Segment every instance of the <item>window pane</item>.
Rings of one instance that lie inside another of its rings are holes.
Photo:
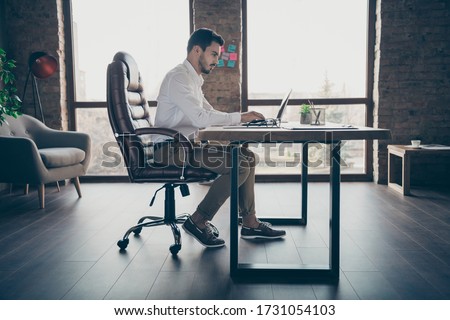
[[[88,133],[91,138],[91,159],[87,174],[88,175],[127,175],[127,174],[123,159],[110,126],[106,109],[76,108],[77,128],[78,131]]]
[[[127,173],[123,159],[117,144],[110,125],[106,109],[100,108],[76,108],[77,126],[77,131],[88,133],[91,138],[91,159],[87,174],[90,175],[127,175]],[[150,108],[152,118],[154,118],[155,108]]]
[[[116,52],[125,51],[131,54],[136,60],[146,85],[146,95],[148,100],[155,100],[163,77],[176,63],[181,63],[185,57],[186,45],[190,30],[189,21],[189,0],[111,0],[107,1],[97,0],[84,1],[78,0],[72,0],[72,6],[73,14],[74,54],[76,101],[106,101],[106,69]]]
[[[344,124],[358,126],[365,126],[366,112],[366,105],[354,104],[352,105],[318,105],[317,108],[323,108],[325,111],[325,120],[327,123]],[[283,115],[282,122],[300,122],[300,105],[289,105],[286,108]],[[249,106],[248,111],[256,111],[262,113],[267,118],[275,118],[281,106],[278,105],[274,106]]]
[[[258,160],[256,168],[256,174],[267,175],[275,175],[290,174],[297,175],[301,173],[301,165],[303,161],[302,157],[301,144],[288,143],[266,144],[250,144],[251,150],[257,154]],[[364,160],[365,146],[364,141],[354,140],[350,141],[342,141],[341,153],[341,174],[360,174],[365,173],[365,164]],[[308,151],[308,174],[321,174],[328,175],[330,172],[330,163],[329,159],[330,149],[330,145],[319,143],[310,143]]]
[[[274,2],[270,0],[247,0],[248,95],[250,99],[280,98],[289,88],[293,88],[292,98],[349,97],[365,97],[366,75],[367,23],[367,0],[278,0],[274,12]]]
[[[253,146],[253,151],[257,153],[259,160],[257,168],[257,174],[300,174],[301,166],[301,144],[284,143],[284,144],[261,145]],[[342,124],[350,124],[356,126],[365,126],[366,110],[365,105],[322,105],[319,107],[324,108],[326,117],[326,122],[330,122]],[[356,173],[360,174],[365,173],[365,146],[364,141],[343,141],[343,145],[341,151],[342,165],[341,172],[344,174]],[[309,173],[314,174],[329,174],[329,164],[328,155],[330,151],[329,146],[322,144],[311,144],[309,151]],[[284,122],[299,122],[300,118],[299,111],[301,106],[289,105],[282,120]],[[253,110],[262,113],[267,117],[275,117],[280,106],[249,106],[249,110]]]
[[[110,125],[106,108],[76,108],[77,127],[77,131],[85,132],[91,136],[91,160],[87,174],[90,175],[99,175],[103,176],[108,175],[114,175],[119,176],[124,175],[128,175],[123,158],[115,139]],[[153,120],[155,117],[156,108],[150,108],[150,116]]]

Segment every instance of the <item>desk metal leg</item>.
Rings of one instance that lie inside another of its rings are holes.
[[[330,257],[328,266],[312,266],[284,264],[239,263],[238,258],[238,205],[239,201],[238,184],[238,145],[233,145],[231,152],[232,156],[230,207],[230,274],[233,279],[247,282],[300,281],[336,281],[339,277],[339,250],[340,244],[339,237],[340,219],[339,221],[340,207],[340,142],[336,144],[332,144],[330,176],[330,228],[329,245]],[[307,144],[304,145],[303,154],[307,153]],[[302,178],[302,185],[307,183],[307,179]],[[307,196],[306,188],[302,193],[302,196]],[[302,206],[302,211],[307,209],[302,204]],[[283,222],[287,219],[279,219]],[[302,201],[307,200],[303,197]],[[305,174],[304,170],[301,174]]]
[[[238,180],[238,156],[239,146],[232,144],[231,147],[232,162],[231,173],[231,183],[230,206],[230,224],[231,222],[230,231],[230,271],[231,277],[237,276],[238,262],[238,221],[239,203]]]
[[[340,242],[340,178],[341,180],[340,171],[340,151],[341,143],[339,142],[331,146],[332,149],[330,157],[331,166],[330,171],[330,225],[329,248],[329,258],[331,273],[337,278],[339,274]]]
[[[260,220],[269,222],[274,225],[306,225],[307,223],[308,194],[308,153],[309,143],[303,143],[302,150],[301,178],[301,217],[260,217]]]
[[[306,225],[307,224],[308,190],[308,167],[309,155],[308,151],[309,147],[309,143],[304,143],[302,146],[302,155],[301,178],[301,183],[302,193],[301,202],[302,206],[301,210],[302,214],[301,221],[302,219],[302,224]]]

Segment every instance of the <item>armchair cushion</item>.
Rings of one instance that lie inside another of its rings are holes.
[[[82,150],[77,148],[68,147],[62,148],[47,148],[39,149],[38,151],[44,164],[48,168],[52,168],[65,167],[81,163],[85,158],[86,153]]]

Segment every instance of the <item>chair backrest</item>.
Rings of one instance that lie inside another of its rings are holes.
[[[109,120],[116,137],[117,142],[124,158],[130,180],[136,182],[160,182],[183,183],[197,181],[206,181],[214,179],[217,175],[211,171],[200,167],[194,167],[187,163],[183,166],[171,165],[161,165],[153,162],[153,146],[150,134],[144,135],[136,135],[136,130],[143,128],[153,128],[154,133],[171,136],[175,131],[167,128],[154,128],[150,116],[148,103],[145,96],[143,82],[136,63],[129,53],[119,52],[113,57],[113,62],[108,65],[107,74],[107,101]]]
[[[133,180],[133,173],[135,169],[145,167],[148,161],[153,159],[153,151],[151,139],[151,135],[142,135],[138,137],[134,135],[136,129],[149,127],[153,126],[150,115],[150,110],[145,95],[143,82],[136,62],[131,55],[125,52],[117,52],[113,58],[113,62],[108,65],[107,74],[107,100],[109,121],[116,136],[116,140],[123,155],[130,176]]]
[[[6,116],[7,123],[3,123],[0,127],[0,136],[11,136],[28,138],[34,141],[39,148],[42,139],[40,139],[40,132],[45,129],[45,125],[40,121],[28,115],[24,114],[15,118],[11,116]]]

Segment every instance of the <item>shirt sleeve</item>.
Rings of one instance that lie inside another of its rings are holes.
[[[203,96],[201,100],[195,96],[193,88],[191,88],[187,79],[184,79],[185,75],[177,75],[170,80],[169,87],[169,94],[170,98],[175,105],[181,109],[185,116],[189,118],[193,125],[199,128],[203,128],[214,125],[235,125],[240,123],[241,116],[239,112],[228,113],[215,110]]]

